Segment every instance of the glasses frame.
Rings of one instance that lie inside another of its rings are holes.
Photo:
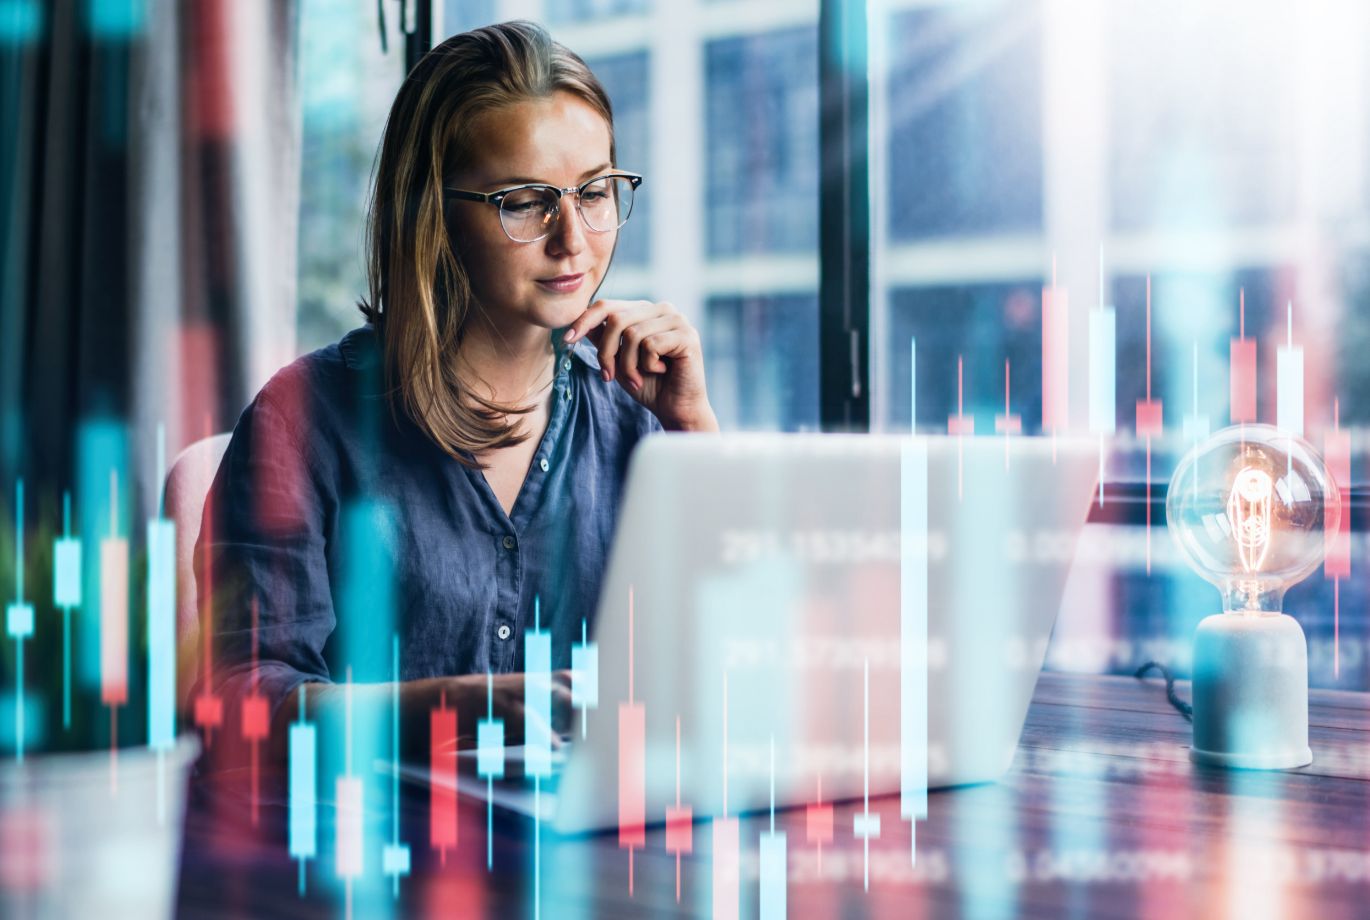
[[[606,233],[621,228],[631,215],[633,205],[631,201],[628,213],[616,227],[604,230],[593,227],[583,211],[580,194],[591,185],[608,178],[621,178],[630,180],[634,194],[643,182],[643,175],[624,171],[614,171],[593,177],[578,186],[563,188],[545,183],[530,183],[504,188],[488,193],[478,192],[446,186],[445,190],[456,199],[491,204],[499,210],[501,229],[510,240],[517,243],[534,243],[546,238],[559,220],[561,213],[561,199],[568,195],[574,195],[577,209],[587,229],[593,232]],[[556,209],[546,231],[532,240],[518,240],[511,234],[504,221],[503,201],[509,194],[530,189],[550,190],[556,197]]]

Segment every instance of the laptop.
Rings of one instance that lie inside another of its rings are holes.
[[[905,802],[925,800],[926,789],[997,780],[1007,769],[1014,754],[1097,479],[1097,444],[1077,439],[782,433],[712,434],[661,433],[645,439],[634,452],[591,638],[597,647],[596,706],[580,710],[567,742],[552,758],[553,775],[534,784],[519,768],[524,749],[506,748],[511,769],[487,791],[493,805],[540,817],[562,833],[617,828],[622,820],[664,824],[668,806],[687,805],[695,818],[901,793]],[[458,789],[486,798],[487,782],[474,775],[475,751],[458,756]],[[405,764],[401,776],[427,783],[427,765]]]

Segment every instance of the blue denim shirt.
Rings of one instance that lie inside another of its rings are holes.
[[[210,491],[195,555],[201,623],[213,636],[212,661],[201,660],[198,693],[212,686],[225,702],[225,726],[236,730],[242,697],[256,689],[274,709],[303,681],[355,682],[393,680],[392,645],[397,639],[399,679],[523,670],[525,633],[538,621],[551,635],[553,668],[569,668],[571,649],[595,614],[630,452],[643,436],[662,426],[614,382],[603,382],[594,349],[582,340],[568,350],[558,341],[550,420],[511,512],[507,516],[480,470],[464,466],[443,452],[384,398],[379,335],[368,325],[279,371],[242,413]]]

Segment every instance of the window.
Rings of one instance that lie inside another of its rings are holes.
[[[545,0],[545,18],[548,23],[553,24],[574,23],[608,19],[618,16],[644,13],[650,9],[652,0]]]
[[[817,389],[812,382],[813,365],[811,356],[818,339],[817,298],[812,294],[768,296],[722,296],[709,299],[703,336],[709,377],[710,398],[719,417],[730,419],[729,429],[760,429],[778,427],[787,430],[818,429]]]
[[[817,36],[814,25],[799,28],[715,39],[705,46],[707,97],[706,122],[706,199],[708,254],[712,257],[729,257],[757,253],[813,253],[818,245],[818,200],[815,190],[818,169]]]
[[[948,417],[960,411],[977,419],[977,433],[992,432],[994,415],[1005,414],[1006,387],[1012,414],[1020,416],[1024,430],[1038,430],[1041,419],[1040,373],[1041,369],[1041,332],[1038,303],[1039,285],[1035,278],[1018,282],[900,288],[891,292],[886,341],[887,428],[907,432],[910,418],[911,365],[910,341],[916,341],[918,352],[917,418],[920,431],[947,424]],[[958,361],[962,380],[958,389]]]
[[[651,161],[649,113],[650,91],[649,61],[646,52],[640,51],[587,61],[609,95],[613,107],[618,166],[641,173]],[[652,226],[652,190],[649,183],[635,196],[630,229],[621,233],[614,259],[614,267],[644,268],[649,264]]]
[[[909,340],[917,341],[919,431],[944,432],[960,397],[980,433],[993,433],[994,415],[1003,412],[1006,364],[1011,368],[1010,400],[1027,434],[1041,431],[1043,287],[1057,282],[1068,294],[1071,428],[1089,431],[1089,314],[1103,303],[1116,309],[1116,432],[1108,438],[1106,489],[1127,512],[1100,511],[1078,558],[1048,661],[1055,666],[1127,673],[1151,656],[1187,672],[1194,625],[1219,608],[1218,595],[1177,560],[1164,529],[1164,509],[1153,501],[1147,540],[1146,488],[1159,501],[1174,464],[1190,445],[1183,428],[1186,415],[1205,416],[1214,431],[1229,424],[1229,341],[1243,333],[1256,340],[1258,420],[1275,422],[1277,349],[1291,341],[1304,350],[1304,435],[1317,447],[1333,424],[1360,426],[1370,417],[1370,371],[1362,357],[1370,342],[1370,67],[1360,49],[1370,31],[1370,10],[1352,1],[1307,7],[1270,3],[962,3],[888,0],[871,6],[873,428],[909,430]],[[1345,613],[1367,602],[1363,578],[1339,585],[1340,620],[1334,624],[1333,585],[1316,572],[1285,600],[1309,636],[1310,678],[1316,686],[1370,686],[1365,625]],[[1146,398],[1163,405],[1163,434],[1150,440],[1136,434],[1137,402]],[[1358,453],[1351,464],[1357,490],[1367,467]]]
[[[435,31],[436,40],[496,21],[496,0],[445,0],[441,5],[441,28]]]
[[[364,248],[365,212],[370,174],[388,110],[403,76],[402,41],[392,32],[388,56],[380,50],[375,4],[366,0],[303,0],[300,11],[300,88],[302,103],[302,160],[300,198],[297,343],[302,353],[330,344],[363,321],[355,305],[366,293]]]
[[[890,239],[900,241],[947,236],[1041,231],[1042,222],[1042,163],[1040,5],[1030,1],[1007,8],[960,4],[896,11],[889,17],[889,158],[888,183]]]

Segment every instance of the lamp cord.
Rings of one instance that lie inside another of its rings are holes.
[[[1174,678],[1166,668],[1154,660],[1150,660],[1137,669],[1134,676],[1139,679],[1143,679],[1148,671],[1153,668],[1160,672],[1165,680],[1165,688],[1168,701],[1186,720],[1192,722],[1192,705],[1181,700],[1174,691]]]

